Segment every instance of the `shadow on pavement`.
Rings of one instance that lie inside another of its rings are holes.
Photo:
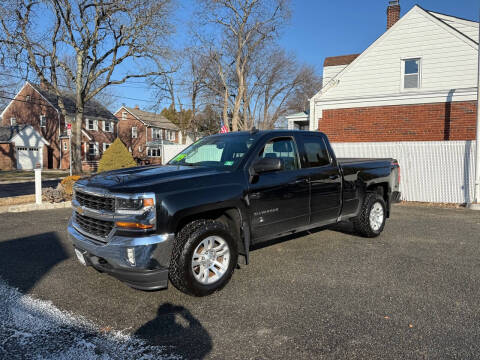
[[[4,279],[10,286],[17,288],[23,293],[27,292],[55,266],[69,257],[61,244],[59,237],[55,232],[47,232],[40,234],[0,242],[0,277]]]
[[[179,355],[186,359],[203,359],[212,349],[212,340],[208,332],[194,316],[186,308],[168,303],[159,306],[156,318],[148,322],[142,326],[136,331],[135,335],[145,340],[153,345],[165,346],[174,353]]]

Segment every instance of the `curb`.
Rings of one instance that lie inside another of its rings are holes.
[[[470,203],[466,206],[469,210],[473,210],[480,211],[480,203]]]
[[[66,208],[71,208],[71,201],[65,201],[67,202],[55,203],[46,203],[38,204],[34,203],[14,205],[0,207],[0,213],[13,213],[26,212],[40,210],[46,210]]]

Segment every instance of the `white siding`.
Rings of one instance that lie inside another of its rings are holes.
[[[412,92],[418,94],[424,92],[443,91],[447,93],[451,89],[462,89],[476,87],[477,61],[477,51],[466,39],[464,40],[455,35],[455,30],[439,25],[437,20],[418,7],[415,7],[407,14],[354,62],[338,77],[339,83],[329,89],[324,94],[318,93],[315,99],[321,101],[336,100],[350,98],[385,96],[398,96],[403,94],[401,87],[401,69],[402,59],[418,57],[422,57],[422,88]]]
[[[337,157],[384,158],[394,158],[399,161],[401,172],[400,190],[402,194],[402,199],[409,201],[459,203],[468,203],[473,201],[475,172],[474,159],[475,141],[457,141],[433,142],[390,142],[368,143],[332,143],[333,147]]]
[[[334,77],[344,69],[348,65],[339,65],[337,66],[327,66],[323,68],[323,76],[322,81],[323,87]]]

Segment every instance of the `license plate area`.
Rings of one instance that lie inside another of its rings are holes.
[[[82,252],[79,250],[75,248],[75,253],[78,260],[82,265],[87,266],[86,260]]]

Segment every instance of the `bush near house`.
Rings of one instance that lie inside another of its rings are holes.
[[[118,137],[103,154],[99,162],[98,167],[98,172],[102,172],[112,170],[123,168],[133,167],[137,165],[133,158],[132,154],[128,150],[123,143]]]
[[[71,197],[73,194],[73,186],[75,183],[77,181],[82,177],[78,175],[71,175],[73,176],[68,176],[63,179],[62,180],[60,183],[61,184],[66,195],[68,195]]]

